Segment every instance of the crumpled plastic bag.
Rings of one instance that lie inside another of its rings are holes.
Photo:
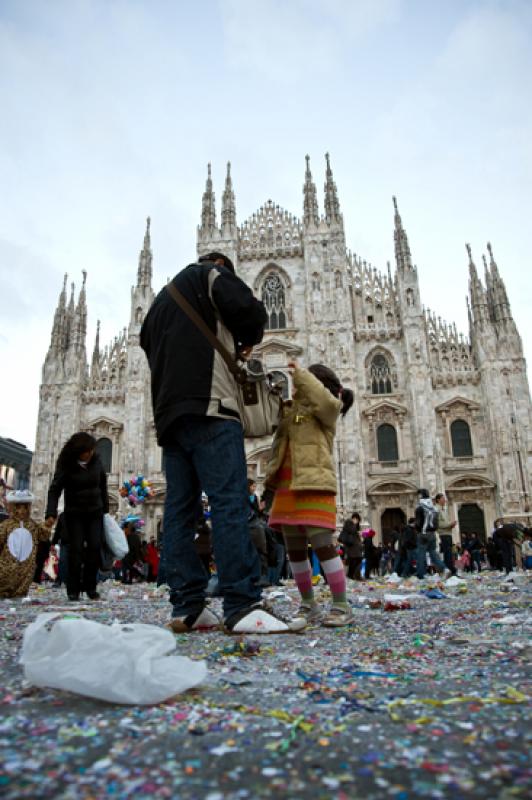
[[[85,696],[116,703],[145,705],[156,704],[203,682],[207,674],[205,661],[194,661],[186,657],[176,655],[176,641],[174,635],[168,630],[145,624],[113,624],[109,626],[85,619],[80,615],[72,614],[42,613],[25,629],[20,660],[24,667],[25,679],[33,685],[64,690]]]
[[[127,537],[114,518],[109,514],[105,514],[103,518],[103,524],[104,538],[108,548],[115,557],[119,559],[123,558],[129,551],[129,546],[127,541]]]

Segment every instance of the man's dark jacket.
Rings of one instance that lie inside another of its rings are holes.
[[[344,545],[346,554],[348,558],[361,558],[363,554],[363,547],[359,532],[360,525],[355,523],[352,519],[347,519],[344,523],[342,530],[339,537],[339,542]]]
[[[183,415],[210,416],[240,420],[236,395],[236,383],[223,359],[164,288],[156,297],[142,325],[140,343],[147,356],[151,372],[152,399],[158,442],[162,446],[172,424]],[[200,264],[191,264],[175,276],[172,282],[232,354],[239,348],[261,342],[267,317],[263,304],[254,297],[250,289],[226,267],[204,262]]]
[[[64,490],[64,512],[69,513],[108,513],[109,505],[106,474],[100,457],[95,453],[87,466],[83,467],[76,463],[69,468],[64,468],[58,463],[52,482],[49,489],[45,517],[57,517],[57,509],[60,496]]]

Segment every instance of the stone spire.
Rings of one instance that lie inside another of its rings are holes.
[[[148,215],[146,222],[146,229],[144,237],[143,247],[139,255],[139,259],[137,277],[137,287],[142,288],[151,288],[152,274],[152,261],[153,257],[151,247],[150,229],[151,221],[150,217]]]
[[[82,272],[83,278],[82,284],[75,312],[73,330],[73,335],[71,339],[71,342],[75,347],[84,348],[86,339],[87,323],[86,286],[87,271],[83,270]]]
[[[413,270],[411,255],[407,235],[402,223],[401,217],[399,213],[396,197],[393,195],[394,213],[394,231],[395,253],[397,268],[402,275],[408,270]]]
[[[489,312],[486,292],[479,278],[477,270],[472,258],[472,253],[470,244],[466,242],[466,249],[468,254],[469,266],[469,288],[471,300],[471,306],[475,323],[476,322],[484,323],[483,322],[489,321]]]
[[[337,188],[333,178],[333,174],[330,165],[330,158],[329,153],[326,153],[326,179],[324,187],[325,198],[324,202],[325,208],[325,219],[329,224],[336,223],[341,223],[342,219],[340,212],[340,207],[337,192]]]
[[[92,381],[99,376],[100,366],[100,320],[97,320],[96,333],[91,365],[91,370],[90,375]]]
[[[493,320],[496,322],[503,320],[512,320],[512,315],[509,300],[504,282],[500,275],[497,265],[494,258],[491,244],[488,241],[487,246],[490,259],[491,287],[491,296]]]
[[[64,352],[69,348],[74,334],[75,316],[75,303],[74,299],[75,289],[75,285],[72,281],[71,286],[71,291],[69,303],[65,315],[65,324],[63,330],[63,337],[62,348]]]
[[[202,204],[201,223],[200,230],[205,233],[212,231],[216,226],[215,197],[213,190],[211,171],[211,165],[209,161],[208,166],[208,176],[207,176],[205,192],[203,193]]]
[[[64,276],[63,286],[59,296],[58,303],[54,316],[49,352],[60,353],[63,347],[66,309],[66,285],[68,277],[66,273]]]
[[[317,226],[319,223],[319,213],[316,187],[313,181],[310,166],[310,157],[306,154],[306,163],[305,180],[303,188],[304,201],[303,206],[304,213],[303,217],[305,226],[313,225]]]
[[[231,174],[231,163],[227,162],[227,171],[225,183],[225,187],[222,198],[222,208],[221,215],[222,235],[231,234],[236,228],[236,213],[235,196],[232,183]],[[213,216],[215,219],[214,204],[214,195],[212,202]]]

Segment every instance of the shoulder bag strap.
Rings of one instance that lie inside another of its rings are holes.
[[[246,371],[241,367],[237,363],[226,348],[208,326],[202,318],[172,282],[167,282],[166,289],[169,294],[210,343],[220,354],[231,373],[237,382],[241,384],[245,383],[246,377]]]

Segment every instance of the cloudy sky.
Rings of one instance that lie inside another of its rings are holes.
[[[397,198],[419,272],[423,302],[466,332],[467,261],[464,242],[470,242],[478,266],[487,241],[492,242],[530,362],[532,355],[531,285],[532,153],[532,2],[523,0],[237,0],[0,0],[0,354],[1,358],[0,433],[34,446],[41,366],[48,346],[54,308],[65,271],[79,285],[82,269],[88,270],[89,354],[92,350],[96,318],[101,318],[104,343],[129,322],[129,289],[133,282],[147,214],[151,214],[156,288],[193,258],[207,163],[211,160],[219,210],[226,160],[231,160],[240,223],[268,198],[300,215],[305,153],[309,153],[321,200],[325,152],[329,150],[345,221],[348,246],[381,269],[393,258],[393,193]]]

